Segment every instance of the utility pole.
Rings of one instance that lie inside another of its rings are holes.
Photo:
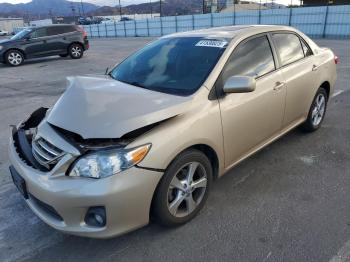
[[[162,1],[160,0],[159,2],[160,16],[161,18],[162,16]]]
[[[152,19],[153,15],[152,12],[153,14],[152,5],[152,0],[150,0],[150,10],[151,17]]]
[[[81,0],[81,8],[83,16],[84,18],[85,16],[84,8],[83,1],[84,0]]]
[[[122,19],[122,13],[121,0],[119,0],[119,9],[120,19]]]
[[[205,0],[203,0],[202,3],[202,13],[205,14]]]

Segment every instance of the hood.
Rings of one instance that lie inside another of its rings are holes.
[[[140,128],[169,118],[175,116],[184,112],[187,104],[191,101],[192,97],[181,97],[148,90],[117,81],[106,76],[87,76],[83,77],[67,77],[69,84],[68,88],[53,107],[47,117],[47,121],[51,124],[80,135],[85,139],[94,138],[119,138],[125,134]]]
[[[5,44],[10,43],[15,41],[11,39],[2,39],[4,40],[0,40],[0,45],[3,44]]]

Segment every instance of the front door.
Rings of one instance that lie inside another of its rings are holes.
[[[228,78],[235,75],[240,76],[250,76],[256,78],[256,90],[249,93],[238,93],[226,94],[219,100],[221,112],[224,139],[225,161],[225,166],[228,167],[235,163],[257,146],[270,138],[281,130],[284,114],[286,91],[282,74],[280,71],[276,71],[276,67],[269,40],[266,35],[260,35],[249,39],[239,44],[233,52],[226,65],[218,81],[216,88],[220,88]]]
[[[39,29],[36,29],[29,35],[29,39],[25,39],[22,46],[23,46],[25,52],[29,58],[32,57],[37,57],[45,55],[49,50],[48,51],[47,42],[47,29],[45,28],[37,28]]]

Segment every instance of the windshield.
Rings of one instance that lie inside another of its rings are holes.
[[[193,94],[203,83],[215,65],[227,46],[228,39],[207,39],[200,37],[179,37],[177,38],[163,38],[148,45],[139,51],[130,56],[110,72],[110,76],[119,81],[144,88],[160,92],[184,96]]]
[[[24,29],[22,30],[12,37],[10,38],[14,40],[15,40],[23,38],[23,37],[32,31],[31,29]]]

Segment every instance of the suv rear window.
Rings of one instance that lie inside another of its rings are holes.
[[[77,31],[76,27],[74,26],[63,26],[63,29],[64,33],[68,33]]]
[[[48,27],[47,30],[49,36],[61,34],[63,33],[63,31],[61,27],[54,26],[52,27]]]

